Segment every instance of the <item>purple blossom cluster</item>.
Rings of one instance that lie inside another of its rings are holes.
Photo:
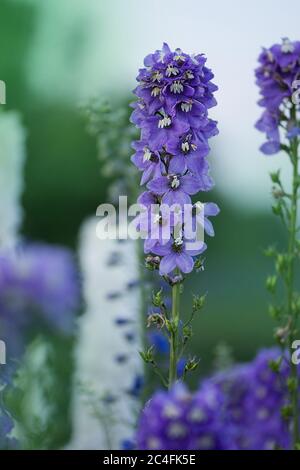
[[[14,254],[7,254],[3,253],[0,257],[0,323],[1,339],[6,341],[8,358],[17,358],[23,350],[26,334],[31,331],[43,326],[63,333],[70,334],[74,326],[75,313],[79,306],[79,285],[77,271],[71,254],[68,250],[58,247],[52,247],[40,244],[35,244],[22,247]]]
[[[170,450],[174,449],[247,450],[259,450],[279,448],[286,449],[290,448],[290,437],[288,425],[282,418],[281,409],[287,403],[288,397],[286,382],[289,367],[287,361],[283,360],[280,367],[279,372],[273,372],[269,362],[276,361],[281,353],[275,349],[261,351],[252,363],[236,366],[230,370],[219,373],[204,382],[195,394],[191,394],[180,384],[175,385],[169,392],[157,392],[147,404],[141,415],[137,433],[137,443],[138,449],[149,449]]]
[[[267,140],[261,147],[261,151],[265,154],[269,155],[279,152],[285,139],[292,139],[300,134],[300,129],[297,121],[297,117],[296,113],[299,109],[300,67],[300,41],[293,42],[284,37],[281,44],[276,44],[268,49],[264,48],[259,57],[259,65],[255,72],[256,78],[256,82],[260,89],[261,98],[258,104],[264,108],[264,110],[261,117],[256,124],[256,128],[266,134]],[[294,105],[296,112],[291,111]]]
[[[218,418],[218,411],[221,407],[224,399],[222,394],[217,387],[204,387],[194,395],[188,392],[186,388],[181,384],[177,383],[170,391],[158,391],[146,405],[140,418],[137,436],[137,443],[138,449],[160,450],[226,449],[231,447],[229,436],[230,432],[225,433]]]
[[[208,110],[217,104],[213,94],[218,88],[212,83],[213,73],[205,65],[206,59],[203,54],[191,56],[178,49],[172,52],[166,43],[161,50],[147,56],[144,61],[145,68],[140,69],[137,79],[139,84],[134,92],[139,99],[133,104],[134,110],[130,119],[141,131],[140,140],[133,143],[135,151],[132,161],[142,173],[141,184],[146,184],[147,190],[140,195],[138,202],[146,208],[146,212],[141,216],[140,229],[147,232],[144,248],[145,253],[152,253],[154,263],[158,256],[160,275],[167,275],[177,268],[184,273],[192,271],[194,264],[193,257],[202,253],[206,248],[203,240],[192,249],[186,244],[194,236],[186,231],[182,222],[187,205],[191,206],[191,226],[198,224],[199,220],[208,234],[213,235],[213,230],[207,217],[216,215],[220,209],[213,203],[192,205],[191,197],[201,191],[207,191],[212,188],[213,182],[209,174],[209,166],[206,158],[210,150],[208,139],[218,133],[216,122],[208,117]],[[170,218],[168,208],[176,206],[177,212]],[[166,232],[162,228],[169,223]]]

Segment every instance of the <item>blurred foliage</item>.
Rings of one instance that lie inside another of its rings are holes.
[[[83,109],[88,122],[88,131],[97,138],[98,155],[101,163],[101,175],[109,180],[108,197],[108,201],[118,204],[119,195],[127,195],[129,204],[135,203],[138,193],[138,173],[134,165],[130,164],[129,157],[133,150],[131,150],[131,143],[138,138],[138,130],[129,122],[131,111],[128,100],[113,106],[108,101],[104,102],[99,102],[99,100],[93,100]]]
[[[22,449],[56,449],[62,446],[68,441],[71,432],[70,421],[70,399],[72,383],[70,372],[72,365],[72,339],[59,336],[43,336],[39,335],[27,348],[26,353],[16,374],[13,387],[9,388],[5,400],[6,405],[17,423],[15,430]]]

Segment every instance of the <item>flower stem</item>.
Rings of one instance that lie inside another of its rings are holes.
[[[180,285],[176,283],[172,288],[172,316],[171,320],[172,322],[172,326],[170,336],[170,353],[169,376],[169,387],[170,389],[177,379],[178,348],[178,336],[179,314],[179,307]]]
[[[289,339],[289,343],[291,358],[293,353],[292,346],[293,342],[297,333],[297,312],[293,311],[294,281],[294,265],[297,229],[297,213],[298,191],[298,143],[296,139],[291,143],[290,156],[293,169],[293,183],[291,199],[291,206],[289,230],[288,255],[287,289],[287,310],[289,319],[291,323]],[[294,385],[291,390],[291,399],[293,422],[292,424],[293,428],[293,443],[295,449],[300,442],[299,417],[299,400],[298,395],[299,385],[299,381],[297,369],[297,365],[293,364],[291,360],[291,375]]]

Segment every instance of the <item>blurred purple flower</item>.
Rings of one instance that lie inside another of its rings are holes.
[[[215,389],[205,387],[200,391],[193,395],[187,392],[186,388],[181,384],[177,384],[168,392],[157,392],[149,401],[146,405],[141,415],[138,427],[137,440],[138,449],[159,450],[183,450],[206,449],[216,450],[230,448],[234,445],[229,442],[230,437],[230,433],[225,433],[219,421],[219,409],[222,404],[223,398],[221,394],[216,387]]]
[[[16,357],[21,353],[26,334],[30,331],[43,326],[66,334],[72,333],[74,327],[75,313],[79,306],[79,288],[78,275],[72,255],[67,249],[39,244],[34,244],[21,247],[16,253],[10,254],[2,253],[0,259],[0,314],[1,338],[7,341],[7,352],[10,358]]]
[[[139,449],[156,449],[160,450],[183,449],[212,449],[263,450],[280,448],[285,449],[290,449],[290,436],[288,423],[282,419],[281,410],[284,405],[288,403],[288,396],[286,383],[289,367],[288,362],[283,358],[278,372],[273,372],[269,364],[278,360],[282,353],[276,349],[267,349],[261,351],[251,363],[236,366],[231,369],[221,372],[204,381],[197,392],[193,395],[189,394],[185,388],[178,384],[170,392],[157,392],[147,404],[141,415],[137,432],[137,444]]]
[[[291,139],[299,134],[291,130],[297,126],[297,124],[290,114],[290,106],[295,88],[295,84],[300,75],[300,41],[291,42],[288,38],[283,38],[282,43],[274,45],[268,49],[264,48],[259,57],[259,65],[255,72],[256,82],[260,89],[261,98],[258,104],[264,108],[263,114],[256,124],[256,128],[266,134],[267,140],[261,147],[261,151],[267,155],[275,154],[280,150],[283,138]],[[280,136],[280,128],[283,128],[283,137]]]

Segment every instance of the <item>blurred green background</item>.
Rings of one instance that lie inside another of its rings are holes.
[[[107,179],[101,175],[101,165],[98,159],[96,139],[86,132],[86,123],[79,108],[79,97],[62,99],[61,93],[46,95],[37,91],[30,83],[28,71],[32,50],[35,46],[36,32],[40,20],[41,10],[39,2],[1,0],[1,17],[0,40],[1,46],[0,63],[1,79],[7,83],[7,108],[19,110],[28,133],[27,148],[27,160],[25,174],[26,183],[23,201],[25,216],[22,233],[28,240],[36,239],[76,247],[79,227],[84,218],[95,213],[96,207],[102,202],[107,201]],[[271,262],[263,256],[263,249],[276,239],[279,245],[282,239],[281,227],[269,210],[257,205],[240,206],[216,189],[209,194],[209,200],[217,201],[222,211],[215,221],[216,237],[207,241],[209,248],[206,255],[206,269],[187,281],[184,294],[184,311],[188,312],[191,306],[190,293],[208,292],[207,305],[197,320],[197,333],[192,340],[192,349],[202,358],[201,373],[206,373],[211,365],[216,345],[223,340],[230,345],[237,360],[250,359],[258,348],[272,343],[272,322],[267,313],[268,295],[265,291],[264,280],[271,267]],[[72,63],[80,60],[86,25],[68,38],[65,45],[70,54]],[[112,90],[102,93],[101,98],[110,100],[117,106],[117,95],[124,101],[131,99],[131,95]],[[212,152],[212,160],[222,159],[222,147],[217,145]],[[45,54],[43,65],[47,70],[48,59]],[[131,152],[128,148],[128,166]],[[53,88],[60,85],[53,83]]]

